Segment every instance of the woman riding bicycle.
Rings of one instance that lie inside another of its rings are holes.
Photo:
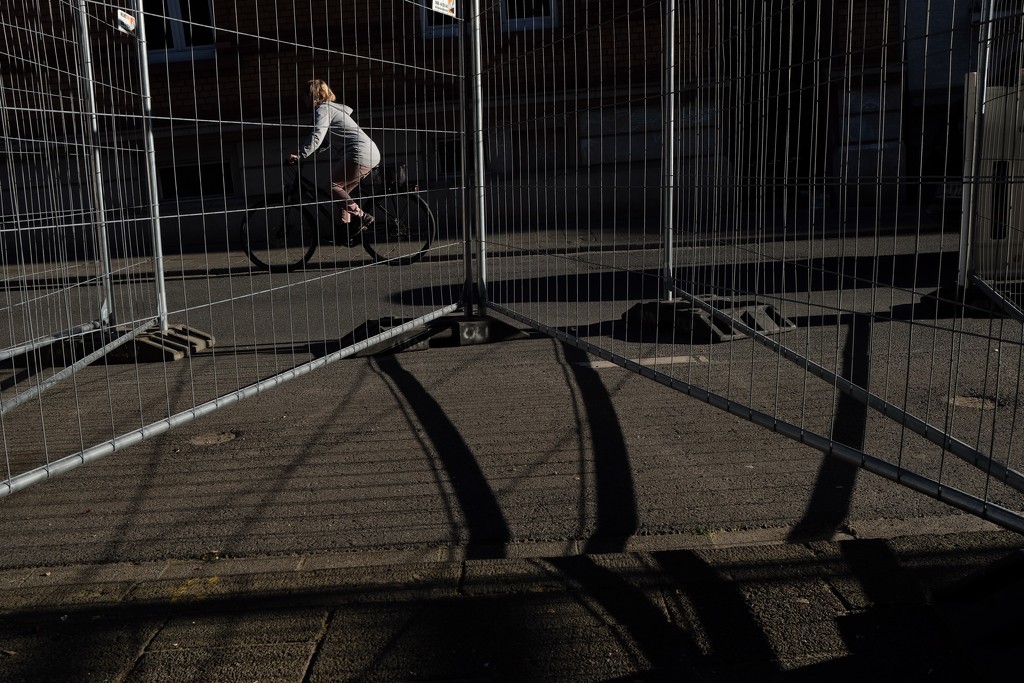
[[[373,221],[373,217],[363,211],[349,194],[381,161],[380,151],[374,142],[359,126],[352,117],[353,108],[335,102],[336,96],[326,82],[317,78],[308,81],[308,92],[302,97],[306,105],[314,108],[314,119],[313,128],[300,150],[288,156],[288,162],[293,164],[312,155],[330,134],[332,149],[340,149],[340,157],[331,170],[330,180],[332,193],[337,200],[336,219],[348,229],[354,216],[359,219],[359,230],[365,230]]]

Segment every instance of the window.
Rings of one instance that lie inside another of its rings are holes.
[[[557,0],[501,0],[502,27],[504,31],[520,31],[533,30],[553,27],[557,25]]]
[[[210,58],[214,56],[214,33],[210,0],[144,0],[145,28],[149,61],[154,62],[163,62]]]
[[[441,138],[435,141],[435,152],[434,156],[435,166],[434,170],[437,176],[449,176],[461,174],[463,168],[462,151],[462,138],[452,137],[450,138]]]
[[[226,196],[232,194],[234,190],[230,163],[208,162],[161,168],[159,174],[161,198],[165,200],[178,199],[193,199]]]
[[[459,35],[459,21],[457,18],[432,9],[425,5],[420,8],[423,28],[423,34],[425,38],[455,37]]]

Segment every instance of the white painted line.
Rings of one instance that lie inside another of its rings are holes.
[[[656,357],[652,358],[632,359],[633,362],[646,366],[667,365],[700,364],[705,364],[709,363],[709,358],[702,356],[685,356]],[[620,367],[611,361],[599,360],[583,362],[577,364],[595,369],[603,369]]]

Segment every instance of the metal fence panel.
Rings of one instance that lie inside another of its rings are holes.
[[[1020,3],[921,3],[772,1],[760,3],[665,0],[659,3],[533,3],[518,9],[532,15],[528,29],[511,21],[512,2],[485,6],[481,22],[492,43],[483,67],[488,213],[483,281],[488,307],[835,457],[1018,531],[1024,529],[1019,421],[1023,327],[964,277],[973,267],[960,242],[965,197],[977,184],[982,203],[1006,208],[996,219],[1011,245],[1020,179],[1011,166],[982,173],[978,184],[964,166],[971,151],[966,84],[988,51],[983,11],[996,11],[1019,45]],[[979,139],[1020,136],[990,113]],[[1021,67],[1019,50],[1007,52],[1005,71],[1015,75]],[[1001,282],[1012,274],[1002,261]]]
[[[463,207],[463,54],[451,34],[458,19],[413,2],[174,0],[162,3],[37,0],[29,3],[4,1],[2,108],[3,296],[0,414],[5,469],[2,496],[406,333],[459,308],[466,270]],[[340,137],[298,169],[312,183],[305,195],[288,194],[294,170],[285,160],[312,134],[314,110],[302,97],[311,79],[324,80],[381,152],[380,171],[358,188],[358,208],[376,219],[364,234],[350,237],[334,225],[349,205],[328,190],[331,171],[347,154]],[[246,254],[302,256],[315,245],[309,261],[267,270]],[[420,248],[430,227],[435,238],[412,259],[395,250],[398,234],[418,236]]]

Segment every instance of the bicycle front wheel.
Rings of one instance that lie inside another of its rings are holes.
[[[249,210],[241,227],[242,246],[251,261],[259,268],[273,272],[289,272],[305,265],[312,256],[317,246],[316,232],[313,221],[299,206],[271,205],[260,205]]]
[[[362,236],[363,247],[374,260],[392,265],[406,265],[420,260],[429,248],[436,236],[437,227],[434,215],[424,200],[417,195],[406,193],[375,198],[369,211],[375,220]]]

